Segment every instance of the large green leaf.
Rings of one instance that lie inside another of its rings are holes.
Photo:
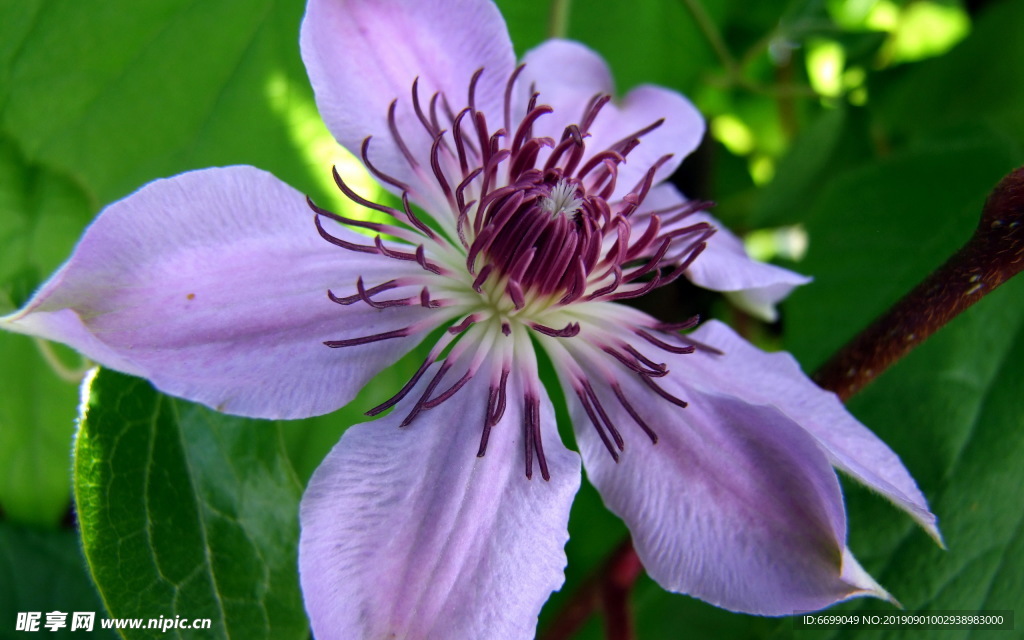
[[[73,174],[92,190],[102,204],[122,196],[150,179],[208,165],[242,163],[257,164],[292,182],[308,182],[306,164],[280,103],[310,99],[296,44],[303,2],[280,0],[263,0],[241,3],[231,0],[80,3],[72,0],[29,0],[4,5],[11,18],[0,20],[0,68],[5,69],[0,90],[0,129],[18,139],[31,159]]]
[[[85,553],[111,618],[155,617],[211,618],[211,638],[304,638],[307,632],[297,580],[297,506],[301,488],[286,457],[277,423],[231,417],[159,394],[145,381],[103,370],[91,382],[75,449],[75,492]],[[158,631],[127,632],[129,637],[166,637]],[[185,632],[173,637],[191,637]]]
[[[877,89],[879,118],[892,134],[916,136],[965,123],[985,122],[1019,144],[1024,141],[1024,84],[1021,80],[1021,67],[1024,62],[1024,39],[1019,37],[1024,18],[1024,3],[1016,2],[994,3],[974,24],[971,35],[947,55],[909,68],[900,68],[881,76],[872,88]]]

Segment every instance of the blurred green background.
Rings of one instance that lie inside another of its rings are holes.
[[[657,83],[686,93],[709,119],[709,137],[676,178],[690,195],[716,200],[716,215],[747,238],[750,251],[815,277],[782,306],[780,322],[762,326],[714,296],[682,287],[660,293],[654,303],[664,316],[681,317],[692,308],[720,315],[762,344],[789,349],[809,371],[940,263],[970,235],[987,192],[1024,158],[1024,1],[800,0],[755,3],[738,0],[584,0],[552,6],[547,0],[499,1],[520,55],[555,32],[584,42],[607,57],[622,93],[641,83]],[[211,601],[226,597],[237,606],[216,611],[212,637],[303,638],[306,634],[294,567],[295,511],[301,487],[345,427],[403,382],[416,357],[402,361],[344,410],[322,418],[277,424],[227,418],[155,393],[144,383],[104,372],[95,385],[76,467],[81,513],[72,512],[72,447],[84,362],[61,347],[0,333],[0,638],[25,636],[13,631],[17,611],[103,610],[75,528],[78,519],[90,524],[85,544],[106,603],[118,617],[201,616]],[[374,189],[319,121],[297,47],[302,0],[106,0],[0,0],[0,314],[13,310],[66,258],[84,227],[101,208],[153,179],[211,165],[257,164],[329,206],[344,207],[330,182],[330,165],[339,164],[367,194]],[[939,550],[901,514],[870,493],[846,482],[851,548],[872,574],[909,609],[1011,609],[1024,601],[1024,464],[1024,284],[1015,280],[963,315],[851,402],[850,409],[899,453],[938,513],[949,550]],[[639,638],[914,637],[1010,637],[1021,632],[866,630],[795,631],[792,621],[739,616],[663,591],[644,577],[632,594]],[[567,583],[542,614],[541,629],[621,540],[626,531],[586,485],[573,510]],[[123,438],[143,452],[166,437],[180,443],[137,468],[110,467],[113,443]],[[212,548],[199,565],[201,580],[167,571],[170,558]],[[125,532],[182,528],[182,540],[144,543]],[[166,500],[140,494],[137,478],[163,476]],[[595,617],[578,637],[601,638],[601,620]],[[270,490],[275,504],[252,503],[254,492]],[[226,480],[211,470],[222,464],[239,466]],[[235,452],[249,446],[252,460]]]

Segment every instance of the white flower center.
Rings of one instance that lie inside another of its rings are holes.
[[[559,180],[551,191],[549,196],[543,198],[542,203],[543,209],[555,217],[560,213],[569,216],[579,211],[580,208],[583,203],[582,199],[577,197],[577,187],[563,178]]]

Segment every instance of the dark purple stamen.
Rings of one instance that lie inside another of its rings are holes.
[[[687,345],[683,346],[673,345],[663,341],[650,333],[642,329],[636,329],[635,333],[654,345],[668,352],[678,354],[689,354],[695,351],[695,345]]]
[[[350,305],[360,301],[369,296],[398,287],[397,281],[393,279],[369,289],[363,289],[362,278],[361,276],[357,278],[357,288],[359,293],[350,296],[342,297],[338,297],[329,289],[327,293],[330,300],[344,306]]]
[[[561,329],[556,329],[537,323],[530,323],[531,327],[538,332],[552,337],[567,338],[574,337],[579,334],[581,328],[579,323],[571,322]]]
[[[427,409],[438,406],[453,396],[471,379],[474,372],[468,369],[465,374],[449,388],[434,398],[424,403],[423,407]]]
[[[655,377],[662,377],[668,374],[667,369],[648,369],[643,367],[637,360],[628,358],[626,355],[610,347],[604,347],[602,350],[613,357],[629,369],[634,372]]]
[[[539,400],[529,394],[524,394],[524,401],[525,459],[525,471],[527,479],[532,479],[533,453],[536,452],[538,463],[542,477],[546,482],[551,479],[543,449],[540,429]]]
[[[410,335],[410,329],[408,327],[400,329],[351,339],[326,341],[322,344],[332,348],[338,348],[361,345],[394,338],[405,337]]]
[[[417,132],[399,131],[396,100],[389,105],[386,121],[390,135],[415,177],[407,183],[381,171],[369,161],[370,138],[365,138],[359,153],[371,174],[401,192],[401,208],[374,202],[359,195],[334,171],[335,182],[346,198],[360,206],[390,216],[388,223],[349,219],[309,203],[318,233],[329,243],[347,250],[418,264],[425,273],[367,287],[362,276],[356,278],[354,295],[338,296],[328,290],[328,299],[340,305],[362,303],[379,310],[415,304],[427,310],[445,306],[461,309],[462,319],[446,329],[445,346],[477,322],[497,320],[503,336],[511,336],[515,322],[549,338],[574,339],[581,334],[580,322],[571,322],[558,329],[520,315],[526,309],[556,307],[582,301],[607,302],[639,297],[678,278],[702,252],[715,229],[705,221],[687,225],[685,219],[710,205],[696,200],[657,211],[643,211],[645,201],[671,155],[662,156],[636,177],[624,167],[632,151],[665,122],[661,118],[609,145],[595,148],[591,130],[611,97],[595,94],[557,141],[537,133],[552,111],[532,86],[521,119],[514,121],[513,101],[522,64],[506,79],[502,114],[479,112],[476,91],[484,69],[478,69],[470,80],[464,109],[454,109],[443,93],[421,96],[419,78],[413,81],[409,100]],[[654,382],[668,374],[668,368],[630,344],[610,339],[597,346],[667,401],[684,408],[686,403]],[[588,379],[576,379],[573,388],[606,448],[617,462],[625,442]],[[550,477],[541,441],[540,400],[528,391],[523,396],[523,430],[527,477],[531,477],[535,455],[545,481]],[[411,424],[419,413],[437,407],[458,393],[475,373],[469,368],[443,391],[436,391],[453,365],[445,358],[401,425]],[[484,456],[491,430],[505,414],[509,368],[514,360],[505,362],[498,381],[489,388],[478,456]],[[669,353],[684,354],[705,346],[695,342],[681,347],[668,341],[672,331],[694,327],[696,319],[684,323],[635,329],[637,336]],[[395,396],[367,413],[374,416],[404,400],[444,350],[439,345]],[[331,347],[350,347],[414,334],[419,324],[382,333],[324,343]],[[321,217],[374,232],[363,244],[344,239],[325,230]],[[614,382],[609,382],[619,403],[655,444],[658,438]],[[410,202],[436,202],[450,211],[432,211],[433,221],[419,218]],[[415,286],[420,292],[402,299],[384,300],[378,295],[401,286]],[[460,291],[442,300],[431,300],[430,287],[437,291]],[[451,271],[464,256],[465,273]],[[474,304],[470,290],[481,296],[482,307]],[[455,289],[436,278],[453,278]]]
[[[605,432],[603,425],[591,404],[589,396],[584,388],[580,387],[575,390],[577,396],[606,449],[609,453],[615,462],[619,462],[619,454]]]
[[[482,432],[480,445],[477,456],[482,458],[485,454],[491,428],[498,423],[504,414],[507,400],[506,394],[507,388],[507,381],[509,374],[509,369],[503,369],[501,373],[500,379],[497,387],[490,387]]]
[[[653,444],[657,444],[658,440],[658,436],[646,423],[628,401],[622,391],[618,384],[612,384],[612,388],[618,400],[634,420],[648,436],[651,440]]]
[[[642,382],[663,398],[681,408],[685,408],[688,404],[687,402],[675,396],[658,386],[651,378],[651,376],[640,374],[638,377]]]
[[[426,406],[431,394],[451,367],[452,366],[446,359],[443,363],[435,375],[431,380],[411,411],[399,426],[405,427],[411,424],[415,418],[420,412],[428,407]]]

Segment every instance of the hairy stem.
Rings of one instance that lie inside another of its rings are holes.
[[[836,392],[844,401],[865,387],[875,378],[952,319],[1024,268],[1024,166],[1008,174],[990,194],[984,206],[979,224],[969,241],[944,264],[840,350],[815,373],[814,379],[822,387]]]
[[[605,631],[607,640],[634,640],[633,623],[628,600],[633,584],[642,571],[642,566],[633,548],[631,540],[627,537],[612,553],[601,568],[578,589],[550,627],[541,635],[541,640],[564,640],[570,638],[586,621],[594,611],[600,609],[605,613]]]

